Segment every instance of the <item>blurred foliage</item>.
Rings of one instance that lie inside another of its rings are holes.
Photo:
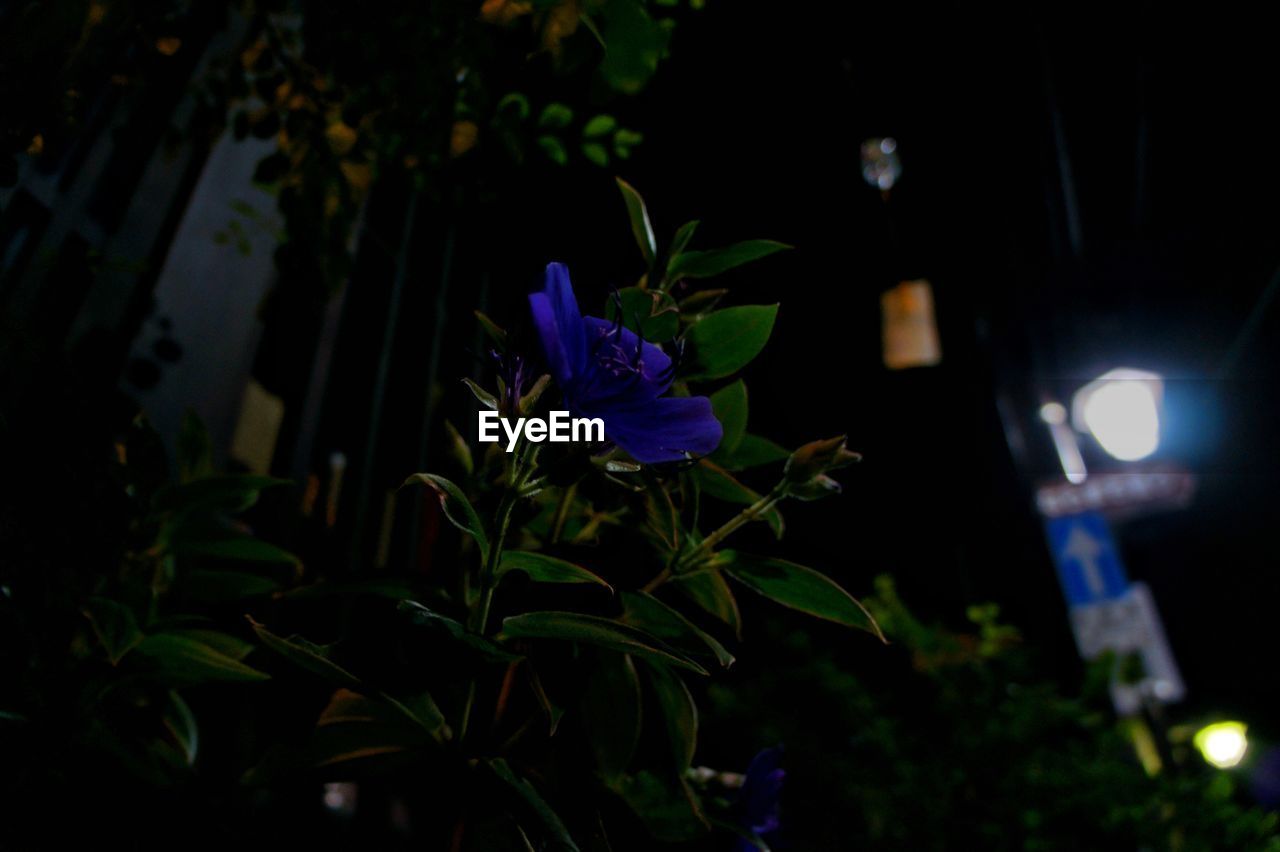
[[[70,0],[53,4],[27,0],[0,5],[0,95],[6,107],[0,119],[0,187],[11,186],[18,178],[20,157],[54,161],[75,144],[77,136],[92,125],[98,100],[109,100],[174,72],[192,5],[187,2],[138,0]],[[211,4],[200,12],[205,25],[216,25],[223,4]]]
[[[875,595],[864,600],[894,644],[890,661],[852,672],[832,643],[822,636],[776,620],[763,624],[759,639],[769,660],[747,678],[710,686],[705,720],[720,745],[740,749],[743,743],[786,743],[788,776],[781,807],[789,848],[1052,850],[1110,849],[1193,850],[1280,850],[1278,815],[1246,805],[1230,774],[1208,770],[1196,756],[1150,778],[1139,762],[1125,728],[1112,717],[1106,691],[1110,668],[1105,662],[1090,671],[1081,695],[1069,695],[1047,677],[1014,628],[999,623],[993,604],[969,608],[970,629],[959,632],[919,621],[900,600],[889,577],[881,577]]]
[[[212,684],[248,684],[270,677],[244,660],[255,648],[250,632],[225,612],[228,604],[273,594],[296,579],[299,566],[295,556],[257,538],[240,516],[256,504],[262,491],[285,483],[261,476],[216,474],[211,467],[209,440],[200,423],[189,414],[178,440],[176,475],[172,475],[161,440],[140,415],[116,444],[108,473],[111,491],[120,497],[120,511],[108,514],[122,523],[113,548],[99,547],[93,565],[62,566],[53,576],[37,577],[10,563],[4,575],[5,688],[0,735],[6,759],[5,801],[46,804],[83,795],[77,780],[86,767],[108,766],[122,788],[164,789],[189,777],[199,752],[200,729],[185,696],[188,688]]]
[[[276,191],[285,228],[276,261],[286,279],[318,282],[331,290],[346,281],[355,220],[375,185],[411,186],[446,205],[484,203],[510,186],[512,170],[580,162],[605,167],[628,158],[644,137],[612,110],[612,101],[642,91],[666,55],[678,17],[702,6],[695,0],[488,0],[484,2],[340,4],[302,0],[224,0],[195,7],[184,0],[152,3],[94,0],[90,2],[7,4],[0,13],[0,90],[8,107],[0,123],[0,186],[14,183],[22,157],[56,159],[91,123],[105,89],[120,93],[162,83],[179,71],[175,60],[200,48],[216,26],[248,34],[231,57],[213,56],[209,70],[192,83],[200,100],[219,115],[229,109],[234,135],[274,140],[276,150],[259,163],[254,179]],[[243,251],[247,243],[231,229],[219,238]]]
[[[643,136],[603,109],[613,97],[642,90],[666,54],[678,4],[625,0],[487,0],[483,3],[431,4],[392,2],[354,7],[314,2],[253,6],[253,37],[230,68],[224,83],[235,106],[233,126],[236,135],[276,139],[278,150],[260,163],[255,178],[278,189],[288,240],[281,251],[282,265],[299,264],[333,287],[343,283],[352,225],[368,192],[380,179],[409,184],[447,204],[480,202],[509,186],[511,170],[529,164],[565,165],[576,158],[602,167],[627,158]]]

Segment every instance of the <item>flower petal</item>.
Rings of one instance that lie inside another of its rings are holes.
[[[547,266],[543,291],[530,294],[529,300],[534,322],[552,375],[563,388],[567,388],[575,376],[581,375],[586,365],[586,333],[566,267],[560,263],[552,263]]]
[[[600,417],[604,420],[606,436],[642,464],[684,460],[686,455],[705,456],[715,450],[723,436],[722,426],[713,414],[708,397],[668,397],[584,410],[580,412],[582,416]]]
[[[637,346],[641,345],[640,338],[631,331],[599,318],[588,316],[583,318],[587,333],[588,362],[587,371],[593,374],[593,381],[578,386],[582,404],[589,405],[623,402],[637,402],[656,398],[666,391],[671,383],[671,358],[656,345],[646,342],[642,344],[638,373],[635,371]],[[610,363],[629,366],[611,371]]]

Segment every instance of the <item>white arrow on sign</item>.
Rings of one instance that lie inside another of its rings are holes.
[[[1080,524],[1073,524],[1064,549],[1064,555],[1080,564],[1083,569],[1085,581],[1092,593],[1100,598],[1105,593],[1105,582],[1097,560],[1104,547]]]

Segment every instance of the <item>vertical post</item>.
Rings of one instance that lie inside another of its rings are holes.
[[[364,531],[367,522],[382,415],[399,311],[408,270],[410,250],[420,202],[421,190],[415,187],[409,197],[400,244],[397,252],[395,273],[393,278],[371,404],[368,429],[360,470],[355,509],[355,518],[349,555],[351,571],[359,571]]]

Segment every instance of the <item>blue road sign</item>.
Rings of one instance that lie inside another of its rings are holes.
[[[1129,589],[1129,583],[1105,517],[1100,512],[1084,512],[1050,519],[1046,523],[1047,536],[1062,588],[1069,608],[1121,598]]]

